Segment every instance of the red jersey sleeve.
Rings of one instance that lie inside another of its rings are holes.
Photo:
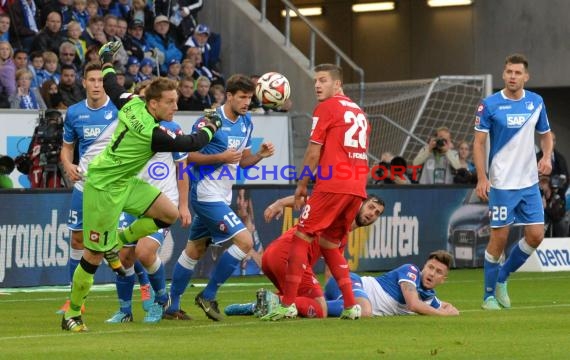
[[[326,137],[328,129],[329,129],[333,119],[331,109],[332,104],[329,102],[321,102],[315,109],[313,115],[313,120],[310,141],[323,145],[325,144]]]

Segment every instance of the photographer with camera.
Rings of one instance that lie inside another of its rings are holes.
[[[545,216],[545,237],[567,237],[569,228],[567,220],[565,219],[566,205],[564,194],[560,195],[559,191],[561,187],[566,187],[567,178],[563,175],[554,175],[548,176],[544,175],[540,175],[539,180],[539,185]]]
[[[413,165],[423,165],[419,181],[420,184],[453,184],[455,171],[461,167],[457,151],[453,149],[453,145],[450,132],[447,127],[442,127],[437,129],[435,137],[430,138],[428,144],[422,148],[413,161]]]
[[[566,202],[565,196],[568,186],[569,175],[568,170],[567,163],[564,157],[556,148],[556,137],[553,131],[551,133],[554,146],[551,158],[552,170],[548,181],[543,186],[541,181],[541,190],[543,190],[543,200],[546,218],[545,216],[546,233],[549,237],[563,237],[568,236],[569,232],[568,220],[564,218]],[[537,160],[542,159],[542,150],[537,155]],[[545,197],[544,195],[552,193],[552,196]],[[562,207],[561,213],[558,213],[560,207]]]
[[[63,188],[67,187],[67,179],[64,174],[59,158],[62,146],[63,130],[63,119],[62,115],[59,111],[52,109],[39,112],[38,124],[35,129],[27,152],[19,156],[14,159],[17,168],[22,174],[27,175],[32,188]]]

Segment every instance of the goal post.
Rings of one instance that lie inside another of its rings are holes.
[[[372,127],[369,150],[369,155],[372,161],[377,162],[383,152],[388,152],[401,156],[410,163],[437,128],[446,127],[450,130],[453,142],[457,145],[461,141],[473,142],[474,117],[478,103],[492,92],[492,75],[475,75],[473,76],[442,76],[432,79],[369,83],[365,84],[364,97],[362,105]],[[346,84],[344,88],[345,93],[352,98],[358,98],[359,92],[358,84]]]

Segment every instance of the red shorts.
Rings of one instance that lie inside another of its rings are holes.
[[[312,237],[322,237],[329,241],[340,244],[341,240],[347,235],[351,228],[352,221],[354,221],[363,201],[361,197],[350,194],[343,194],[318,192],[311,195],[301,213],[297,227],[299,231]]]
[[[272,242],[264,251],[262,258],[262,268],[264,275],[269,278],[282,295],[285,282],[289,253],[293,238],[296,228],[294,227]],[[300,285],[298,289],[297,296],[312,298],[323,297],[323,293],[319,283],[315,276],[312,267],[320,255],[318,241],[313,241],[309,249],[309,265],[303,273]]]

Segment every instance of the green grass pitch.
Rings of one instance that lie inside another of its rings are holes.
[[[211,322],[192,302],[204,280],[196,280],[197,287],[190,287],[182,301],[182,307],[193,317],[192,321],[165,321],[152,325],[142,324],[143,312],[138,299],[139,293],[135,290],[133,308],[136,322],[125,324],[107,324],[103,322],[118,308],[115,292],[109,288],[93,291],[88,299],[84,320],[90,329],[89,333],[73,334],[60,330],[61,316],[54,313],[68,294],[48,288],[28,292],[0,289],[0,359],[225,359],[495,359],[570,359],[570,273],[515,273],[508,284],[513,305],[513,309],[487,313],[480,309],[482,286],[482,269],[471,270],[452,270],[448,282],[438,289],[439,297],[454,304],[461,312],[461,316],[448,318],[418,316],[390,317],[344,321],[337,319],[298,319],[268,323],[253,317],[226,317],[223,322]],[[232,278],[218,293],[221,308],[230,303],[251,301],[258,287],[273,288],[264,277]]]

